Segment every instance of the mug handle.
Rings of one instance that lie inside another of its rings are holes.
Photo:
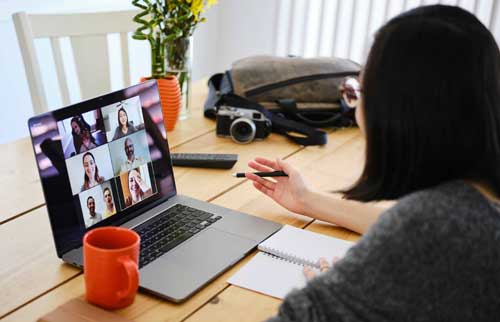
[[[125,269],[127,277],[127,288],[124,290],[116,292],[119,299],[120,300],[129,296],[130,296],[136,292],[138,288],[139,279],[138,268],[137,264],[131,259],[127,256],[122,256],[117,259],[123,266]]]

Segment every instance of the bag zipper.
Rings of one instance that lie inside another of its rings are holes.
[[[303,76],[286,80],[271,84],[266,85],[249,90],[243,94],[247,97],[258,95],[265,92],[273,90],[291,85],[293,85],[304,82],[331,78],[351,76],[359,74],[359,71],[348,71],[346,72],[328,73]]]

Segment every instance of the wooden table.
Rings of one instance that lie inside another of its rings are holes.
[[[227,139],[215,137],[215,122],[203,118],[201,108],[206,92],[205,84],[201,82],[194,86],[192,101],[194,106],[188,119],[179,122],[175,130],[167,134],[172,152],[238,153],[239,160],[233,169],[225,170],[187,168],[174,168],[177,187],[180,193],[278,222],[349,240],[357,240],[358,235],[342,228],[289,212],[255,190],[249,181],[230,177],[231,172],[247,170],[247,162],[256,156],[284,158],[300,169],[309,180],[319,188],[327,190],[339,189],[353,182],[360,173],[363,161],[364,143],[358,129],[345,129],[330,132],[328,145],[321,147],[301,147],[278,135],[272,135],[265,140],[246,145],[238,145]],[[30,140],[26,138],[0,146],[0,175],[2,186],[0,193],[0,240],[1,244],[0,263],[0,321],[33,321],[72,298],[84,296],[83,276],[80,270],[63,263],[56,255],[48,218]],[[212,282],[183,304],[174,304],[141,292],[132,306],[115,312],[137,321],[260,321],[276,313],[280,301],[276,299],[227,284],[226,280],[248,261],[252,254]],[[210,182],[209,188],[200,186],[199,182]]]

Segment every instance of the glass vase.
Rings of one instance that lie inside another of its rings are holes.
[[[177,77],[181,91],[182,102],[179,119],[185,119],[189,117],[190,105],[191,69],[192,46],[190,38],[180,38],[167,43],[166,50],[166,69],[167,75],[173,75]]]

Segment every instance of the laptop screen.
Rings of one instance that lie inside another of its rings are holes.
[[[107,225],[118,225],[142,213],[146,210],[176,194],[176,190],[172,170],[162,113],[156,81],[149,81],[138,85],[64,108],[33,117],[29,121],[30,132],[58,253],[61,257],[66,252],[81,245],[81,237],[90,228]]]

